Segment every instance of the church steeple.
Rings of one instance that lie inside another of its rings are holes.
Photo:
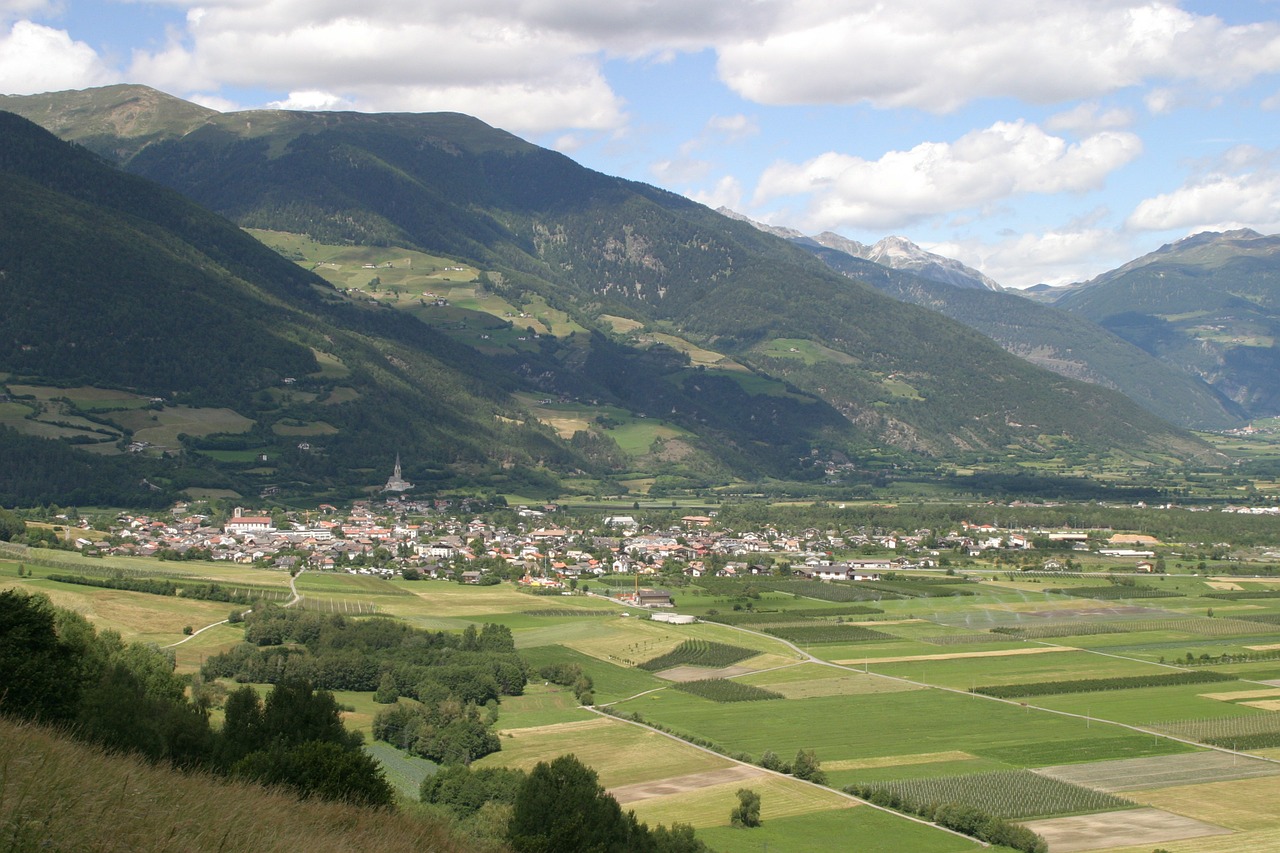
[[[404,480],[402,476],[401,459],[399,453],[397,453],[393,473],[382,490],[384,492],[402,492],[407,491],[413,488],[412,484]]]

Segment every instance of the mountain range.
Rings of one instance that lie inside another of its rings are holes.
[[[814,256],[814,247],[772,235],[651,186],[596,173],[464,115],[253,112],[221,114],[139,86],[0,99],[0,106],[83,146],[70,147],[15,116],[5,118],[8,229],[0,290],[30,310],[5,314],[0,363],[11,399],[33,407],[29,424],[45,416],[14,387],[87,385],[136,391],[171,416],[173,406],[231,410],[248,425],[235,432],[186,433],[168,482],[344,490],[377,483],[398,451],[411,482],[528,494],[551,494],[567,480],[609,482],[647,476],[654,485],[691,488],[760,477],[810,480],[906,463],[1130,460],[1151,464],[1214,459],[1206,445],[1110,389],[1043,370],[958,322],[879,292],[873,278],[891,273],[918,288],[931,280],[838,252],[866,266],[851,279]],[[964,293],[1003,298],[980,280]],[[912,253],[888,244],[879,255],[907,259]],[[436,264],[430,282],[407,267]],[[108,412],[104,432],[122,427]]]
[[[1011,353],[1059,374],[1116,389],[1160,417],[1192,429],[1223,429],[1238,425],[1248,418],[1275,416],[1280,376],[1271,370],[1271,333],[1263,331],[1275,324],[1266,290],[1280,255],[1274,250],[1280,238],[1267,238],[1252,232],[1197,234],[1085,283],[1059,288],[1037,287],[1028,292],[980,286],[961,263],[929,253],[901,237],[886,238],[873,247],[828,234],[809,237],[794,229],[766,226],[735,213],[734,217],[807,249],[840,273],[867,283],[900,300],[931,308],[988,336]],[[1177,340],[1153,331],[1168,320],[1159,314],[1143,315],[1140,307],[1168,297],[1165,281],[1190,275],[1201,284],[1182,293],[1177,308],[1164,312],[1192,330]],[[1256,277],[1252,285],[1237,284],[1234,271],[1242,263]],[[1139,293],[1133,286],[1134,276],[1153,282],[1153,293]],[[1222,313],[1217,309],[1239,297],[1251,305]]]
[[[1199,233],[1167,245],[1092,280],[1055,291],[1053,306],[1090,320],[1213,388],[1220,396],[1233,402],[1248,418],[1273,417],[1280,412],[1280,235],[1265,236],[1250,230]]]
[[[726,207],[720,207],[717,212],[734,219],[746,222],[761,230],[804,246],[828,248],[852,257],[870,261],[892,269],[913,273],[923,279],[957,287],[996,291],[1003,290],[999,284],[982,273],[955,259],[929,252],[902,236],[888,236],[870,246],[828,231],[809,237],[794,228],[772,226],[755,221]]]

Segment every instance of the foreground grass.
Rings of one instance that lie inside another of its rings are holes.
[[[394,850],[463,853],[482,849],[453,835],[446,826],[404,814],[315,801],[299,802],[295,796],[244,783],[234,783],[199,774],[185,774],[129,756],[110,755],[97,748],[75,743],[49,729],[0,718],[0,850],[153,851],[329,851]]]

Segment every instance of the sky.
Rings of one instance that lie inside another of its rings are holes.
[[[726,206],[757,220],[814,234],[830,231],[867,243],[895,234],[975,267],[1008,288],[1085,280],[1197,231],[1245,228],[1280,233],[1280,0],[1002,0],[535,0],[0,0],[0,94],[30,94],[126,82],[143,84],[219,110],[264,108],[463,112],[567,155],[592,169],[670,189],[713,207]]]

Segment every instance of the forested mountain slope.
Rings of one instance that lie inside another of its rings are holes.
[[[1280,414],[1280,277],[1280,238],[1244,230],[1224,233],[1208,232],[1185,238],[1064,292],[1054,304],[1063,309],[1087,317],[1174,367],[1200,379],[1239,406],[1247,417],[1267,417]]]
[[[1007,458],[1125,454],[1188,458],[1203,454],[1204,446],[1112,391],[1063,378],[1016,359],[976,332],[839,275],[803,250],[671,193],[597,173],[463,115],[252,112],[193,117],[173,103],[158,108],[181,118],[157,136],[150,122],[145,136],[102,137],[126,91],[114,86],[96,114],[77,96],[78,120],[54,122],[60,97],[0,101],[120,159],[127,169],[167,185],[243,225],[306,234],[326,242],[401,246],[465,260],[483,271],[479,284],[514,306],[535,297],[570,317],[581,331],[542,336],[536,344],[489,354],[483,361],[528,387],[574,399],[611,399],[636,412],[667,418],[694,436],[689,445],[712,468],[746,474],[795,472],[803,460],[878,448],[937,457],[997,453]],[[723,363],[690,363],[683,342],[723,358]],[[672,338],[675,351],[651,343],[656,334]]]
[[[1012,292],[959,288],[881,267],[829,247],[800,243],[837,270],[898,299],[932,309],[986,335],[1009,352],[1059,374],[1117,390],[1152,413],[1180,426],[1196,429],[1223,429],[1240,423],[1244,411],[1197,378],[1157,358],[1080,315],[1028,300]]]
[[[260,448],[274,457],[273,479],[329,483],[379,481],[398,451],[413,459],[419,470],[487,470],[498,455],[511,466],[534,467],[534,457],[572,464],[575,455],[543,431],[494,416],[515,413],[505,391],[512,383],[477,355],[396,311],[360,307],[341,298],[328,284],[270,251],[235,226],[171,191],[121,172],[12,114],[0,114],[0,293],[0,365],[16,408],[36,386],[115,388],[139,396],[104,409],[49,413],[49,403],[33,403],[28,422],[98,423],[105,440],[88,433],[75,442],[111,454],[149,423],[137,421],[139,403],[156,412],[151,422],[184,414],[194,425],[168,449],[172,481],[225,476],[199,470],[211,461],[199,451]],[[229,433],[198,437],[200,418],[226,411],[238,426]],[[301,453],[296,435],[322,435],[324,453]],[[29,454],[8,452],[6,465],[20,467]],[[1,479],[11,485],[26,478],[17,468]],[[289,425],[317,425],[316,430],[290,429]],[[20,442],[10,431],[5,442]]]

